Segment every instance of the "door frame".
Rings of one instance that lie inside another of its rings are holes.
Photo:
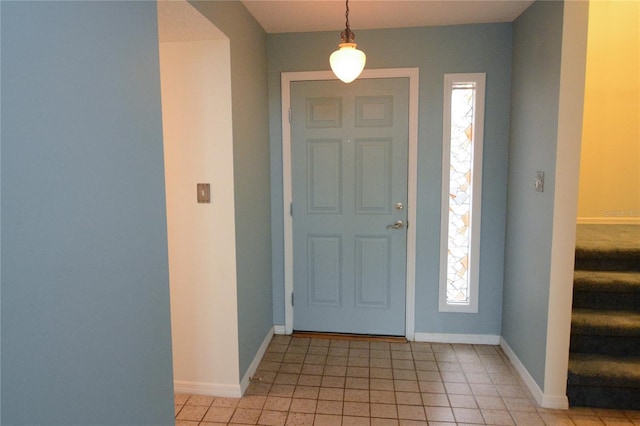
[[[363,71],[358,79],[401,78],[409,78],[409,123],[408,168],[407,221],[408,225],[407,232],[405,323],[405,337],[409,340],[414,340],[415,310],[416,231],[418,128],[419,74],[419,68],[393,68],[389,69],[368,69]],[[299,81],[337,80],[332,71],[310,71],[306,72],[285,72],[281,73],[282,125],[283,196],[284,242],[284,290],[285,312],[285,334],[291,334],[293,330],[294,307],[292,303],[293,287],[293,218],[290,212],[292,197],[291,133],[289,112],[291,103],[290,83]]]

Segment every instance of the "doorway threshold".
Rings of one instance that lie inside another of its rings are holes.
[[[302,331],[298,331],[294,330],[292,334],[292,338],[308,338],[327,339],[340,340],[361,341],[378,342],[401,343],[406,343],[409,341],[403,336],[374,335],[364,334],[338,333],[326,332]]]

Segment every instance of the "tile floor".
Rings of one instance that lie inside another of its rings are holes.
[[[565,410],[548,410],[538,406],[499,347],[482,345],[459,345],[424,343],[393,343],[378,341],[344,340],[321,338],[303,338],[278,335],[273,338],[252,382],[243,398],[223,398],[182,394],[175,394],[176,426],[207,426],[229,424],[291,425],[477,425],[574,425],[578,426],[613,425],[640,425],[640,411],[626,411],[580,408]]]

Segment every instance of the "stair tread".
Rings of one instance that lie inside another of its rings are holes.
[[[640,356],[632,357],[623,357],[612,355],[575,353],[571,353],[569,361],[569,372],[568,385],[606,386],[637,387],[640,389]]]
[[[588,225],[584,224],[577,227],[578,231],[576,235],[576,252],[586,254],[602,254],[619,252],[628,253],[640,253],[640,225]]]
[[[606,292],[640,292],[640,272],[598,271],[587,271],[579,270],[574,272],[574,290],[579,291]]]
[[[574,309],[572,316],[572,333],[583,335],[604,335],[627,336],[640,336],[640,312],[630,311],[602,310],[588,309]]]

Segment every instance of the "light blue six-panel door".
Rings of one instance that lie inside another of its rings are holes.
[[[408,141],[408,104],[409,82],[407,78],[387,78],[383,79],[360,79],[348,84],[333,80],[291,82],[291,120],[293,215],[294,330],[385,335],[405,335],[407,179]]]

